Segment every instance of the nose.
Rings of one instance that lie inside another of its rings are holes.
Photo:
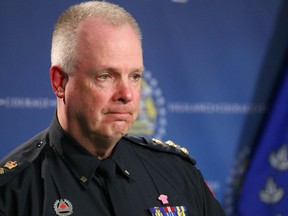
[[[129,84],[128,82],[122,81],[118,83],[116,87],[114,97],[113,96],[114,101],[118,101],[125,104],[133,100],[133,93],[132,88]]]

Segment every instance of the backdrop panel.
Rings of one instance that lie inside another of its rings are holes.
[[[129,10],[139,22],[144,34],[143,44],[145,67],[146,68],[143,85],[142,111],[131,132],[174,142],[188,148],[190,155],[196,159],[201,170],[220,200],[223,196],[225,184],[233,159],[245,118],[261,115],[265,112],[265,101],[251,102],[256,82],[260,72],[260,68],[270,40],[281,1],[277,0],[245,0],[239,1],[223,0],[219,1],[197,0],[114,0],[113,2],[120,4]],[[50,45],[53,26],[59,14],[70,5],[80,1],[72,0],[58,0],[41,1],[33,0],[19,1],[2,0],[0,8],[0,83],[0,158],[13,148],[48,126],[55,111],[55,98],[50,88],[48,72],[50,65]]]

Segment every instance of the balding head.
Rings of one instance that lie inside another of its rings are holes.
[[[115,27],[119,27],[124,25],[129,24],[135,32],[138,37],[140,42],[142,38],[140,29],[137,23],[130,13],[121,7],[112,3],[95,1],[88,1],[90,2],[85,2],[72,6],[62,13],[59,18],[55,26],[52,39],[51,60],[51,64],[60,66],[66,73],[72,73],[77,59],[77,54],[76,50],[78,33],[79,27],[82,23],[88,19],[96,18],[100,20],[104,23]]]

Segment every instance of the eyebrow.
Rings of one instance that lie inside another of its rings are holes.
[[[110,68],[96,69],[90,69],[88,72],[88,73],[94,75],[92,74],[102,73],[100,72],[105,72],[105,71],[107,72],[118,73],[118,70],[116,68],[108,67]],[[130,71],[135,72],[143,73],[145,70],[145,68],[143,67],[139,68],[136,68]]]

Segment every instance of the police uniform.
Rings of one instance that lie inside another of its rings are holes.
[[[88,216],[92,215],[107,216],[138,216],[153,215],[157,216],[166,215],[217,216],[224,216],[225,214],[218,202],[208,188],[199,170],[194,166],[195,162],[178,146],[172,143],[165,144],[160,141],[137,137],[125,136],[118,142],[111,156],[107,159],[101,161],[85,149],[63,130],[55,117],[49,127],[18,148],[1,161],[0,168],[0,216],[51,216],[55,215],[64,216]]]

